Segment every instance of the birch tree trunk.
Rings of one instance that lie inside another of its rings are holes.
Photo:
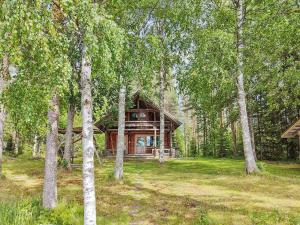
[[[19,153],[20,142],[19,133],[16,131],[14,131],[12,137],[13,135],[14,149],[14,154],[17,156]]]
[[[165,84],[165,72],[163,66],[164,65],[161,65],[160,72],[160,147],[159,158],[159,162],[162,163],[164,162],[164,129],[165,125],[164,116],[165,98],[164,94]]]
[[[244,47],[243,40],[243,33],[244,11],[244,0],[236,0],[237,16],[237,82],[238,96],[238,100],[242,130],[243,143],[245,159],[246,167],[246,171],[248,174],[259,171],[256,165],[255,159],[252,148],[251,141],[251,137],[249,128],[247,111],[246,106],[246,96],[244,88],[244,76],[243,72],[244,66],[243,51]]]
[[[33,158],[39,158],[40,156],[40,145],[41,141],[40,143],[40,138],[38,134],[36,134],[34,138],[33,154],[33,156],[32,154]]]
[[[117,149],[117,153],[115,165],[114,175],[116,180],[121,180],[123,177],[123,167],[124,147],[125,146],[124,142],[124,138],[125,134],[124,135],[125,129],[125,111],[126,91],[126,86],[123,81],[121,78],[121,81],[119,95],[119,109],[118,122],[118,130]]]
[[[52,209],[56,207],[57,199],[57,183],[56,178],[57,166],[57,162],[56,157],[57,159],[58,143],[58,129],[59,111],[59,107],[58,98],[55,94],[50,102],[49,106],[48,115],[48,130],[46,144],[45,168],[43,195],[43,207]]]
[[[3,141],[4,135],[4,131],[5,117],[6,117],[4,105],[1,102],[0,107],[0,179],[2,175],[2,160],[3,156],[4,140]],[[2,61],[0,79],[0,96],[2,96],[4,90],[6,85],[6,81],[8,77],[8,73],[9,61],[7,56],[5,55],[4,54]]]
[[[87,48],[83,45],[82,56],[81,84],[81,108],[83,124],[82,125],[83,128],[82,133],[83,162],[83,183],[84,205],[84,225],[96,225],[96,200],[95,196],[94,175],[94,155],[93,130],[92,107],[91,84],[91,68],[92,70],[91,62],[87,54]]]
[[[69,105],[68,109],[67,122],[67,127],[65,137],[65,145],[63,159],[67,162],[67,166],[68,170],[71,170],[71,159],[72,145],[73,129],[73,125],[75,113],[75,106],[73,102],[70,102]]]
[[[231,121],[231,130],[232,134],[233,148],[233,156],[237,156],[237,140],[236,129],[236,125],[235,121]]]
[[[256,150],[255,139],[254,134],[253,123],[252,125],[253,118],[250,112],[249,117],[249,128],[251,137],[251,141],[252,149],[255,160],[257,160]]]

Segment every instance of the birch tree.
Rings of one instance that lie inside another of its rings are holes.
[[[259,171],[256,165],[255,158],[253,152],[251,141],[251,136],[250,132],[247,112],[246,99],[246,94],[244,88],[244,72],[243,74],[244,66],[244,55],[243,51],[244,47],[243,38],[243,25],[245,17],[244,12],[244,0],[238,0],[234,3],[236,4],[237,22],[236,20],[237,44],[237,83],[236,81],[238,92],[238,100],[242,130],[243,143],[245,160],[246,166],[246,172],[249,174]]]
[[[164,147],[165,127],[165,120],[164,116],[165,104],[165,71],[164,66],[162,63],[160,70],[160,147],[159,158],[159,162],[162,163],[164,162]]]
[[[70,99],[69,101],[67,117],[67,126],[65,136],[65,145],[63,158],[67,163],[67,167],[69,170],[73,169],[71,167],[71,158],[73,142],[73,125],[75,113],[75,106],[74,102]]]
[[[5,109],[3,103],[1,103],[0,106],[0,179],[2,175],[2,162],[4,143],[4,139],[3,141],[4,135],[5,116]],[[2,96],[6,85],[6,81],[8,76],[8,69],[9,63],[7,55],[3,55],[1,67],[0,73],[1,71],[0,78],[0,95]]]
[[[56,156],[57,158],[58,146],[58,129],[59,109],[59,105],[58,98],[55,94],[49,103],[48,120],[48,130],[46,142],[45,170],[44,180],[43,197],[43,207],[52,209],[56,207],[57,201],[57,183],[56,179],[57,161]]]
[[[41,146],[41,142],[40,138],[42,138],[37,134],[35,134],[34,138],[34,142],[32,156],[34,158],[40,158],[40,154],[41,148],[40,150]]]
[[[94,173],[94,153],[95,149],[93,139],[93,128],[92,107],[91,84],[91,75],[92,69],[91,60],[88,55],[87,47],[83,45],[82,54],[82,59],[81,82],[81,103],[82,125],[82,139],[83,161],[83,183],[84,205],[84,225],[92,225],[96,224],[96,198],[95,194]]]
[[[125,146],[124,140],[125,124],[125,111],[126,91],[126,85],[124,80],[121,76],[120,83],[119,98],[118,117],[118,130],[117,149],[117,153],[115,165],[114,175],[116,180],[121,180],[123,177],[123,162]]]

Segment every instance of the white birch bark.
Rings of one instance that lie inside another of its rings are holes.
[[[2,166],[4,142],[3,137],[4,139],[4,131],[5,117],[6,117],[4,105],[1,102],[0,107],[0,179],[2,175]],[[8,77],[8,73],[9,61],[7,56],[5,55],[4,54],[2,61],[0,79],[0,96],[2,95],[6,85],[6,81]]]
[[[56,157],[57,159],[58,143],[58,130],[59,108],[58,98],[55,94],[50,102],[49,106],[48,115],[48,130],[46,144],[45,168],[43,195],[43,207],[48,208],[55,208],[57,203],[57,183],[56,179],[57,167],[57,162]]]
[[[20,142],[19,133],[16,131],[14,131],[12,137],[13,135],[14,147],[14,154],[17,156],[19,153]]]
[[[94,152],[95,150],[93,140],[93,130],[92,107],[91,84],[91,68],[92,70],[91,62],[87,54],[87,48],[83,45],[82,58],[81,83],[81,108],[83,124],[82,125],[83,128],[82,133],[83,162],[83,183],[84,205],[84,225],[96,225],[96,200],[95,196],[94,173]]]
[[[71,159],[72,145],[73,129],[73,125],[75,113],[75,105],[71,102],[70,101],[68,109],[67,122],[67,127],[65,135],[65,145],[63,158],[67,163],[67,167],[70,171],[71,169]]]
[[[162,163],[164,162],[164,129],[165,125],[164,116],[165,98],[164,94],[165,84],[165,72],[163,66],[164,65],[161,65],[160,72],[160,145],[159,158],[159,162]]]
[[[255,139],[254,134],[253,123],[252,125],[253,121],[253,118],[251,114],[249,114],[249,127],[251,138],[251,143],[253,154],[256,161],[257,159],[256,150]]]
[[[244,47],[243,40],[243,33],[244,11],[244,0],[236,0],[237,14],[237,82],[238,96],[238,100],[242,130],[243,143],[245,159],[246,167],[246,171],[248,174],[259,171],[256,165],[255,159],[252,148],[251,141],[251,137],[249,128],[247,111],[246,106],[246,96],[244,88],[244,76],[243,72],[244,66],[243,51]]]
[[[32,157],[35,158],[39,158],[40,156],[40,145],[41,141],[40,143],[40,138],[38,134],[36,134],[34,138],[33,154]]]
[[[126,86],[122,78],[121,81],[119,95],[119,99],[118,126],[118,130],[117,149],[117,153],[115,165],[114,174],[116,180],[121,180],[123,177],[123,162],[125,146],[124,142],[125,130],[125,111],[126,91]]]

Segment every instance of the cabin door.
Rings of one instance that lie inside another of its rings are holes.
[[[146,152],[146,136],[140,135],[136,135],[135,148],[135,154],[145,154]]]

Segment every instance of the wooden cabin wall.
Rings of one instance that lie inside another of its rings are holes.
[[[128,135],[128,153],[130,154],[134,154],[135,152],[135,139],[136,135],[154,135],[154,132],[152,131],[131,131],[128,133],[129,132],[125,132],[125,135]],[[113,132],[107,132],[106,140],[107,142],[107,149],[110,149],[114,151],[112,152],[116,152],[117,146],[117,132],[115,131],[111,131]],[[171,147],[170,144],[170,134],[167,130],[165,133],[164,144],[165,142],[165,148],[168,149]],[[159,131],[157,131],[157,136],[159,136]],[[152,152],[148,150],[147,153],[151,153]],[[151,148],[146,148],[149,149],[153,149],[153,147],[149,147]],[[159,149],[159,146],[157,146],[157,149]]]

